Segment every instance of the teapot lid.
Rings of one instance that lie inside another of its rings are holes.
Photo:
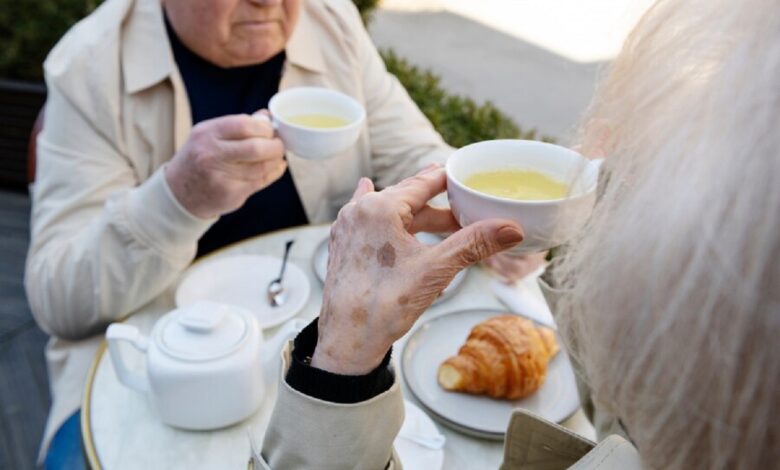
[[[230,353],[236,349],[249,334],[248,313],[237,307],[211,302],[200,302],[182,307],[170,314],[165,318],[157,337],[162,350],[168,354],[179,359],[193,361],[203,361],[215,359]]]

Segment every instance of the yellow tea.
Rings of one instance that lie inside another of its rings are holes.
[[[349,124],[349,121],[343,118],[336,116],[324,114],[304,114],[302,115],[298,115],[287,118],[288,122],[298,125],[311,128],[328,129],[343,127]]]
[[[539,172],[528,170],[519,170],[507,169],[502,170],[476,173],[468,177],[464,182],[465,186],[480,192],[499,197],[521,200],[550,200],[564,198],[567,193],[567,185]]]

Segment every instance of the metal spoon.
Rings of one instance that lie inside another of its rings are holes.
[[[290,249],[294,242],[294,240],[289,240],[286,244],[280,273],[278,278],[275,279],[268,285],[267,292],[268,301],[271,306],[276,307],[280,306],[286,302],[287,294],[282,282],[287,262]]]

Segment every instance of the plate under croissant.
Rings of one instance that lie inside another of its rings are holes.
[[[505,432],[514,409],[521,408],[526,409],[548,420],[559,423],[571,416],[580,406],[574,374],[568,357],[563,349],[550,361],[545,382],[534,394],[520,400],[498,400],[487,397],[446,391],[437,384],[437,372],[440,364],[449,357],[455,355],[475,325],[495,315],[506,314],[506,311],[487,309],[457,311],[437,316],[418,325],[405,344],[400,360],[403,377],[410,391],[427,410],[443,424],[472,435],[493,439],[503,439]]]

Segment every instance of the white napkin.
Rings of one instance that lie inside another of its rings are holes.
[[[399,439],[405,439],[418,445],[422,446],[423,449],[438,450],[443,448],[446,442],[445,437],[441,434],[433,423],[422,410],[415,405],[408,401],[404,400],[405,410],[405,418],[402,427],[396,440],[396,446],[399,447]]]
[[[554,329],[556,328],[554,319],[537,283],[538,275],[525,277],[522,281],[512,285],[508,285],[496,280],[491,281],[490,288],[499,301],[505,305],[512,312],[531,318],[539,323]]]

